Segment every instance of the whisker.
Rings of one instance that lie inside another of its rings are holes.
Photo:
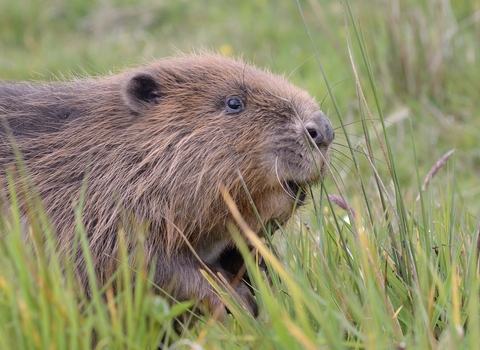
[[[283,181],[281,180],[279,175],[278,172],[278,155],[275,160],[275,172],[277,180],[279,183],[282,189],[289,197],[294,198],[292,195],[289,190],[284,187],[285,180]],[[287,165],[288,167],[288,163],[287,161]]]
[[[346,193],[347,191],[347,187],[338,170],[335,166],[336,165],[332,164],[332,168],[333,170],[330,176],[334,176],[333,171],[337,174],[337,183],[340,182],[342,188],[338,188],[340,194],[341,193]],[[357,191],[361,191],[362,190],[360,185],[355,181],[351,182],[349,182],[350,187],[354,187]],[[373,202],[369,204],[374,208],[378,209],[380,207],[374,202]]]
[[[320,103],[320,107],[322,106],[325,101],[326,98],[330,95],[334,88],[342,83],[346,82],[347,81],[352,80],[351,78],[347,78],[340,81],[331,86],[330,88],[325,94]]]
[[[337,164],[342,167],[343,170],[343,166],[351,172],[353,172],[354,168],[346,162],[338,158],[336,158],[331,160],[331,164]]]
[[[341,192],[343,191],[345,194],[347,191],[347,186],[345,183],[345,178],[341,176],[340,171],[338,170],[336,165],[340,165],[340,169],[341,168],[341,164],[337,163],[338,164],[332,163],[331,166],[333,170],[336,174],[335,178],[337,182],[341,184],[341,188],[337,189]],[[349,181],[349,187],[353,187],[358,191],[362,190],[361,189],[361,188],[356,181]],[[333,172],[331,176],[334,176]],[[352,168],[347,167],[350,169]]]
[[[298,69],[303,66],[303,65],[314,57],[312,54],[311,56],[306,59],[298,65],[292,70],[288,76],[288,80],[289,80],[293,77],[295,77]]]
[[[331,148],[332,155],[337,154],[338,154],[350,160],[351,160],[351,155],[348,154],[343,152],[344,151],[341,151],[337,149]],[[347,147],[346,145],[345,148],[349,149],[348,145]],[[340,146],[342,146],[341,144]]]
[[[351,121],[353,122],[344,123],[343,126],[349,126],[354,125],[358,123],[361,123],[362,121],[367,122],[370,121],[370,119],[368,121],[366,120],[358,119],[360,120]],[[394,123],[394,122],[386,120],[384,120],[386,124],[390,124],[393,125]],[[371,120],[375,121],[381,121],[381,119],[379,118],[372,118]],[[342,127],[342,125],[340,125],[336,127],[335,126],[334,130],[341,129]]]
[[[341,132],[343,133],[336,134],[335,138],[344,137],[345,140],[346,138],[346,136],[355,137],[359,138],[360,139],[365,140],[365,138],[364,134],[352,133],[345,133]]]
[[[298,190],[297,193],[293,193],[293,191],[291,190],[288,192],[290,193],[290,197],[295,200],[297,199]],[[301,187],[296,181],[297,180],[292,180],[292,181],[298,188],[302,188]],[[290,168],[288,161],[287,162],[287,166],[289,170],[289,173],[290,171],[291,173]],[[303,202],[304,201],[300,202],[303,203]]]
[[[331,148],[333,154],[334,153],[338,153],[343,156],[349,159],[350,159],[350,155],[347,154],[335,148]],[[367,153],[363,150],[356,148],[352,150],[359,154],[370,158],[370,154]],[[382,159],[384,158],[373,157],[373,160],[384,165],[388,164]],[[350,149],[347,145],[339,144],[335,144],[335,146],[340,146],[345,148]]]

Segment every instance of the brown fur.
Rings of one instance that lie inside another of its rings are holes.
[[[195,299],[204,302],[211,310],[222,304],[199,270],[203,267],[186,243],[186,238],[198,255],[213,272],[222,272],[230,280],[232,271],[225,271],[219,261],[221,254],[231,248],[231,236],[227,227],[231,217],[220,193],[221,186],[225,186],[251,228],[259,232],[260,226],[242,184],[241,174],[264,224],[273,218],[285,223],[292,213],[296,188],[319,181],[333,134],[332,127],[312,98],[280,77],[238,61],[211,54],[184,55],[155,62],[146,67],[130,70],[118,75],[65,82],[34,84],[0,84],[0,118],[6,127],[0,127],[0,174],[16,164],[12,149],[10,134],[20,150],[33,182],[58,234],[60,251],[67,253],[72,249],[75,224],[73,209],[79,197],[85,178],[87,183],[83,219],[99,281],[104,284],[115,267],[119,247],[118,232],[122,228],[129,248],[134,246],[135,228],[141,223],[147,232],[144,247],[148,261],[156,261],[155,282],[179,300]],[[243,283],[235,288],[249,309],[255,311],[255,299]],[[86,273],[83,259],[80,255],[76,262],[77,273],[85,284]],[[226,106],[231,97],[237,97],[244,106],[231,105],[242,110],[236,113]]]

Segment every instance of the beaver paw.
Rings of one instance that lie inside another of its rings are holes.
[[[242,281],[240,281],[236,287],[235,292],[238,297],[238,300],[240,303],[252,316],[257,317],[258,315],[258,305],[256,299],[253,294],[249,286]]]
[[[236,281],[235,285],[230,284],[224,289],[232,298],[236,299],[243,308],[252,316],[257,317],[258,315],[258,306],[255,298],[250,288],[242,281]],[[212,290],[205,296],[201,299],[201,303],[205,309],[209,311],[220,319],[225,318],[231,311],[228,307],[228,303],[224,303],[216,292]],[[227,281],[222,277],[223,282],[227,283]],[[220,283],[221,285],[225,283]]]

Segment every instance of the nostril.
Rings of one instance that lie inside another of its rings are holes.
[[[316,123],[313,127],[312,125],[306,126],[306,131],[309,135],[314,143],[319,147],[324,147],[330,145],[334,138],[334,131],[330,123],[326,118]]]
[[[304,131],[307,132],[313,142],[319,147],[328,147],[332,142],[335,136],[334,130],[331,123],[328,118],[326,118],[324,114],[320,112],[316,113],[307,120]]]
[[[317,129],[313,128],[307,128],[307,131],[310,136],[314,141],[315,143],[319,143],[317,141],[317,139],[321,137],[321,135],[319,131]]]

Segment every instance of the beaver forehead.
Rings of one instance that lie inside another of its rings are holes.
[[[194,55],[172,58],[156,62],[150,67],[155,70],[164,89],[174,94],[188,95],[194,93],[192,97],[208,99],[215,97],[221,100],[230,96],[238,95],[247,99],[247,103],[254,103],[265,108],[287,110],[294,111],[302,119],[320,111],[317,103],[308,93],[287,81],[284,77],[250,65],[242,61],[211,54]]]

